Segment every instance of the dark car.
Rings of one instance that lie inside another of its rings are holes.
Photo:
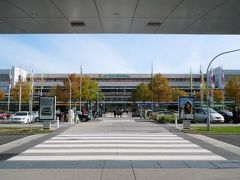
[[[217,112],[223,116],[225,120],[224,122],[226,123],[230,123],[233,119],[233,113],[231,111],[225,110],[218,110]]]
[[[140,112],[139,111],[136,111],[132,112],[132,117],[140,117]]]
[[[80,121],[84,122],[90,120],[90,117],[86,114],[82,114],[78,112],[77,113],[77,114],[79,118]]]

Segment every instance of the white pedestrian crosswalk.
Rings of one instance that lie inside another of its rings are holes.
[[[176,160],[225,160],[224,158],[211,152],[176,135],[171,133],[109,133],[87,134],[69,134],[63,133],[48,140],[20,154],[9,159],[8,161],[70,161],[93,160],[167,160],[171,161]]]

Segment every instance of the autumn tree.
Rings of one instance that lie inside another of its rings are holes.
[[[102,96],[97,81],[91,80],[90,77],[86,76],[83,76],[82,79],[82,100],[93,101],[93,100],[97,100],[97,97],[96,92],[100,92],[99,93],[100,100]],[[69,100],[70,84],[68,79],[67,78],[63,81],[64,85],[64,86],[57,85],[53,90],[53,93],[51,93],[57,97],[57,100],[63,101],[67,101]],[[80,77],[75,74],[70,74],[72,75],[68,76],[71,82],[71,90],[72,100],[74,101],[78,101],[80,98]]]
[[[72,74],[68,76],[69,80],[70,78],[71,84],[71,92],[72,100],[75,101],[78,99],[79,99],[80,95],[79,94],[79,78],[76,74]],[[65,91],[68,95],[69,98],[70,87],[70,84],[68,79],[67,78],[66,76],[66,78],[63,83],[64,83],[65,89]]]
[[[227,83],[225,87],[226,95],[234,100],[235,104],[236,105],[240,103],[240,77],[235,76],[231,78]]]
[[[134,101],[141,101],[145,102],[149,100],[150,100],[150,93],[151,95],[149,88],[149,86],[148,85],[144,83],[140,83],[133,92],[132,97]]]
[[[57,100],[60,101],[67,101],[69,98],[69,93],[67,93],[66,89],[63,87],[59,85],[57,85],[53,90],[51,93],[51,95],[56,96]]]
[[[201,101],[201,92],[199,91],[200,92],[196,92],[195,95],[195,99],[199,101]],[[204,91],[203,96],[203,100],[206,101],[206,91]]]
[[[153,92],[153,97],[154,101],[161,102],[167,102],[171,101],[172,96],[171,95],[171,88],[169,87],[167,78],[164,77],[160,74],[156,74],[151,81],[149,85],[149,87],[151,91],[152,94]]]
[[[222,90],[217,89],[213,91],[214,99],[214,101],[220,103],[222,100],[223,102],[223,94]]]
[[[21,88],[22,86],[21,94],[21,98],[22,102],[27,102],[29,101],[29,97],[31,89],[30,84],[29,82],[22,82],[21,85],[22,83]],[[11,93],[14,100],[17,101],[19,100],[20,90],[20,84],[18,81],[15,86],[12,90]]]
[[[172,101],[178,101],[179,96],[187,96],[187,94],[184,90],[172,88],[171,91],[172,97]]]
[[[0,91],[0,100],[4,100],[5,96],[5,93],[2,91]]]

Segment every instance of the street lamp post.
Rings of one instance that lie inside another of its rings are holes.
[[[209,87],[209,79],[208,77],[209,69],[213,61],[220,56],[224,55],[225,54],[234,53],[232,52],[240,51],[240,49],[236,49],[234,50],[223,52],[214,57],[210,62],[207,68],[207,84],[206,88],[207,104],[207,109],[208,113],[207,122],[207,129],[209,132],[210,128],[210,112],[209,105],[210,101],[209,92],[208,85]]]
[[[99,118],[99,92],[94,90],[89,90],[96,93],[97,97],[97,114]]]
[[[69,118],[68,116],[69,120],[70,122],[71,120],[71,115],[70,117],[71,113],[71,97],[72,93],[71,95],[72,88],[72,84],[71,81],[68,76],[66,76],[69,82],[70,87],[69,98],[69,111],[70,109],[69,114]]]

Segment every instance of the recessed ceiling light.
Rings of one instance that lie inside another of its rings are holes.
[[[159,26],[163,23],[159,22],[149,22],[148,21],[147,26]]]
[[[121,14],[117,13],[113,13],[114,16],[119,16]]]
[[[78,26],[76,27],[81,27],[86,25],[85,22],[81,21],[73,21],[72,23],[71,21],[71,26],[75,27]]]

